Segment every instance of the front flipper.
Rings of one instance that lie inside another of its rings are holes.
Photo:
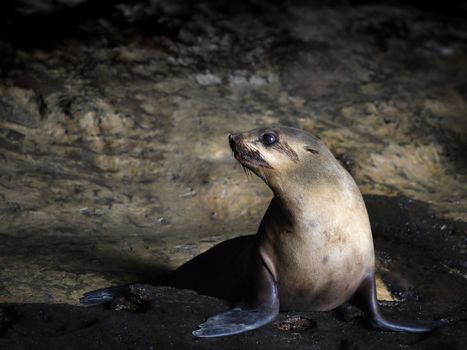
[[[261,258],[255,254],[253,266],[251,266],[251,274],[249,280],[251,282],[245,285],[244,301],[236,307],[230,310],[212,317],[205,322],[199,325],[200,329],[193,331],[192,334],[198,337],[216,337],[236,334],[255,329],[260,327],[274,320],[279,311],[279,301],[277,285],[269,271],[264,264]]]
[[[394,321],[386,319],[381,313],[379,307],[376,295],[376,288],[374,272],[365,278],[350,301],[353,304],[360,308],[365,314],[366,319],[368,320],[373,328],[385,331],[417,333],[424,333],[433,331],[443,325],[445,323],[438,321]]]
[[[210,318],[205,322],[199,325],[200,329],[193,331],[192,334],[198,337],[216,337],[236,334],[258,328],[272,321],[277,315],[277,310],[264,308],[262,309],[252,309],[236,307],[235,308],[223,313],[217,315]]]

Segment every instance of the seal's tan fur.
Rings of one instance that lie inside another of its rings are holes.
[[[374,254],[372,236],[367,212],[360,191],[352,178],[319,139],[303,131],[287,127],[273,127],[265,129],[256,129],[249,132],[235,135],[237,142],[261,156],[264,162],[246,161],[239,156],[236,157],[242,164],[254,172],[265,181],[274,193],[274,197],[262,221],[258,234],[259,250],[264,261],[279,286],[280,309],[329,310],[342,304],[352,297],[364,277],[374,270]],[[261,135],[273,132],[278,138],[278,144],[268,147],[259,142]]]

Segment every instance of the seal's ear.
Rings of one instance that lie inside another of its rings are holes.
[[[307,151],[313,154],[319,154],[319,151],[311,147],[311,146],[306,145],[305,144],[304,149]]]

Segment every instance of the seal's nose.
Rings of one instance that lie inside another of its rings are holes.
[[[239,138],[239,135],[237,134],[230,134],[229,137],[229,144],[232,150],[235,151],[237,147],[237,143]]]

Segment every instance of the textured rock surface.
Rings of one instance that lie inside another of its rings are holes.
[[[247,178],[231,156],[227,143],[227,133],[275,123],[297,126],[319,135],[352,173],[365,194],[374,228],[379,272],[393,297],[408,301],[443,302],[446,310],[459,310],[466,301],[467,162],[467,26],[464,19],[387,5],[349,6],[344,1],[333,7],[312,4],[244,2],[221,6],[217,2],[31,1],[4,2],[0,18],[0,302],[76,303],[83,291],[135,280],[144,280],[177,266],[220,241],[238,235],[254,233],[272,194],[257,178]],[[107,312],[91,317],[93,311],[58,305],[56,312],[79,317],[76,330],[94,319],[106,319]],[[369,337],[406,344],[419,338],[373,334]],[[118,313],[123,321],[109,320],[109,327],[124,327],[131,314]],[[44,306],[19,306],[21,313],[38,315]],[[303,344],[316,347],[325,336],[314,333]],[[353,339],[343,337],[335,347],[353,349]],[[0,333],[11,317],[0,312]],[[292,348],[303,335],[286,336]],[[203,317],[198,317],[185,327],[190,330]],[[436,305],[432,315],[441,317],[443,313]],[[209,347],[208,343],[195,342],[194,348]],[[87,341],[72,329],[76,341]],[[13,338],[21,335],[21,329],[13,331]]]
[[[368,328],[363,322],[359,313],[348,309],[337,312],[309,313],[282,313],[275,322],[259,329],[236,336],[206,339],[192,337],[191,332],[201,320],[226,308],[218,300],[200,295],[190,291],[148,287],[139,287],[139,292],[153,302],[145,313],[137,313],[109,310],[101,308],[85,308],[67,305],[54,305],[33,304],[6,306],[0,310],[8,317],[4,327],[5,336],[0,337],[0,347],[7,349],[201,349],[367,349],[389,349],[402,348],[432,350],[443,348],[460,350],[465,344],[465,325],[467,317],[467,310],[453,310],[448,304],[425,304],[423,310],[413,302],[402,305],[388,304],[383,308],[386,315],[396,319],[412,316],[418,318],[437,318],[443,315],[453,324],[428,335],[377,332]],[[288,329],[285,324],[295,324],[296,328]]]

